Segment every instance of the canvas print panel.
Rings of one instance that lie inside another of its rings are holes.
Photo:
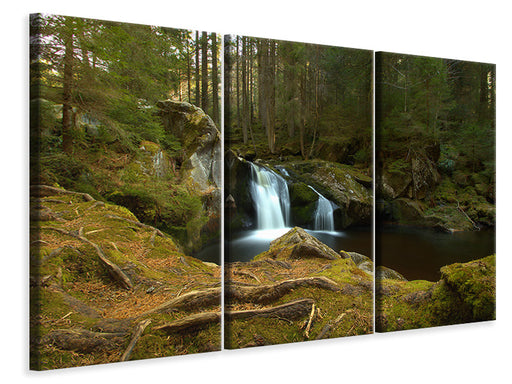
[[[32,15],[31,20],[30,105],[31,109],[30,242],[30,334],[31,368],[41,370],[220,350],[220,254],[219,241],[220,225],[221,135],[219,129],[220,38],[217,34],[52,15]]]
[[[372,52],[368,51],[241,36],[225,36],[225,123],[226,129],[225,176],[225,304],[225,346],[230,349],[372,333],[373,315],[373,271],[371,230],[372,200]]]
[[[389,53],[376,53],[376,60],[376,191],[376,330],[382,332],[462,323],[495,319],[496,286],[495,273],[495,132],[496,80],[495,66],[491,64]]]

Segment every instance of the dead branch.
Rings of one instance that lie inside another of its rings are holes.
[[[127,361],[129,358],[137,342],[147,326],[151,323],[151,319],[145,319],[138,324],[131,340],[127,348],[123,354],[120,360],[121,361]]]
[[[309,332],[316,312],[315,308],[315,304],[313,303],[310,314],[307,324],[304,334],[306,338],[309,338]]]

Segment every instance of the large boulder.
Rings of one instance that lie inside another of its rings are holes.
[[[215,188],[220,188],[221,184],[221,133],[211,118],[201,109],[189,103],[170,100],[157,102],[158,113],[161,117],[166,131],[174,135],[179,138],[182,144],[184,152],[182,170],[185,177],[190,177],[201,192],[205,192]]]

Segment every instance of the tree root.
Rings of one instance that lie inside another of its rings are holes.
[[[154,328],[154,330],[160,330],[164,331],[168,333],[180,332],[191,332],[205,327],[212,324],[220,323],[221,316],[220,312],[205,312],[201,313],[195,314],[189,316],[182,319],[176,320],[158,327]]]
[[[266,303],[274,301],[282,297],[294,289],[300,287],[314,287],[334,291],[339,291],[339,286],[333,281],[325,277],[309,277],[283,281],[275,284],[252,287],[248,286],[236,286],[228,285],[226,288],[226,294],[229,301],[259,303]]]
[[[143,316],[153,313],[166,312],[178,309],[185,309],[205,307],[220,305],[222,290],[220,286],[215,288],[210,288],[205,290],[189,292],[181,296],[172,299],[155,308],[140,315]]]
[[[30,193],[31,195],[39,197],[52,196],[56,194],[60,194],[73,195],[82,197],[86,201],[96,201],[93,197],[86,193],[77,192],[65,190],[58,188],[45,185],[32,185],[30,188]]]
[[[108,333],[94,332],[83,329],[57,329],[44,336],[41,341],[44,344],[49,344],[61,349],[74,351],[82,353],[87,353],[96,352],[100,350],[108,350],[117,349],[124,341],[125,333]]]
[[[158,229],[149,225],[133,220],[121,217],[116,215],[106,214],[104,217],[111,219],[119,220],[127,222],[136,226],[140,228],[149,229],[155,232],[159,236],[165,238],[165,234]]]
[[[250,310],[234,311],[225,311],[226,321],[241,320],[247,320],[256,317],[263,317],[278,318],[288,320],[298,320],[305,317],[309,314],[314,303],[313,299],[300,299],[277,306],[268,308]]]
[[[69,232],[59,228],[51,227],[45,227],[42,229],[47,229],[59,232],[59,233],[73,237],[81,241],[86,243],[94,248],[99,258],[110,274],[123,288],[128,289],[132,289],[133,287],[131,282],[127,275],[115,264],[108,259],[102,250],[100,246],[92,242],[80,234],[80,229],[77,234],[73,232]]]

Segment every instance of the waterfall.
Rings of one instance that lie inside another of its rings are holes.
[[[290,223],[290,200],[287,183],[282,177],[267,168],[250,163],[251,165],[251,176],[250,189],[252,197],[256,207],[257,221],[257,228],[261,230],[286,228]]]
[[[317,202],[317,205],[315,213],[314,226],[314,230],[334,231],[334,220],[333,213],[334,211],[333,204],[312,187],[309,187],[317,194],[319,198]]]

